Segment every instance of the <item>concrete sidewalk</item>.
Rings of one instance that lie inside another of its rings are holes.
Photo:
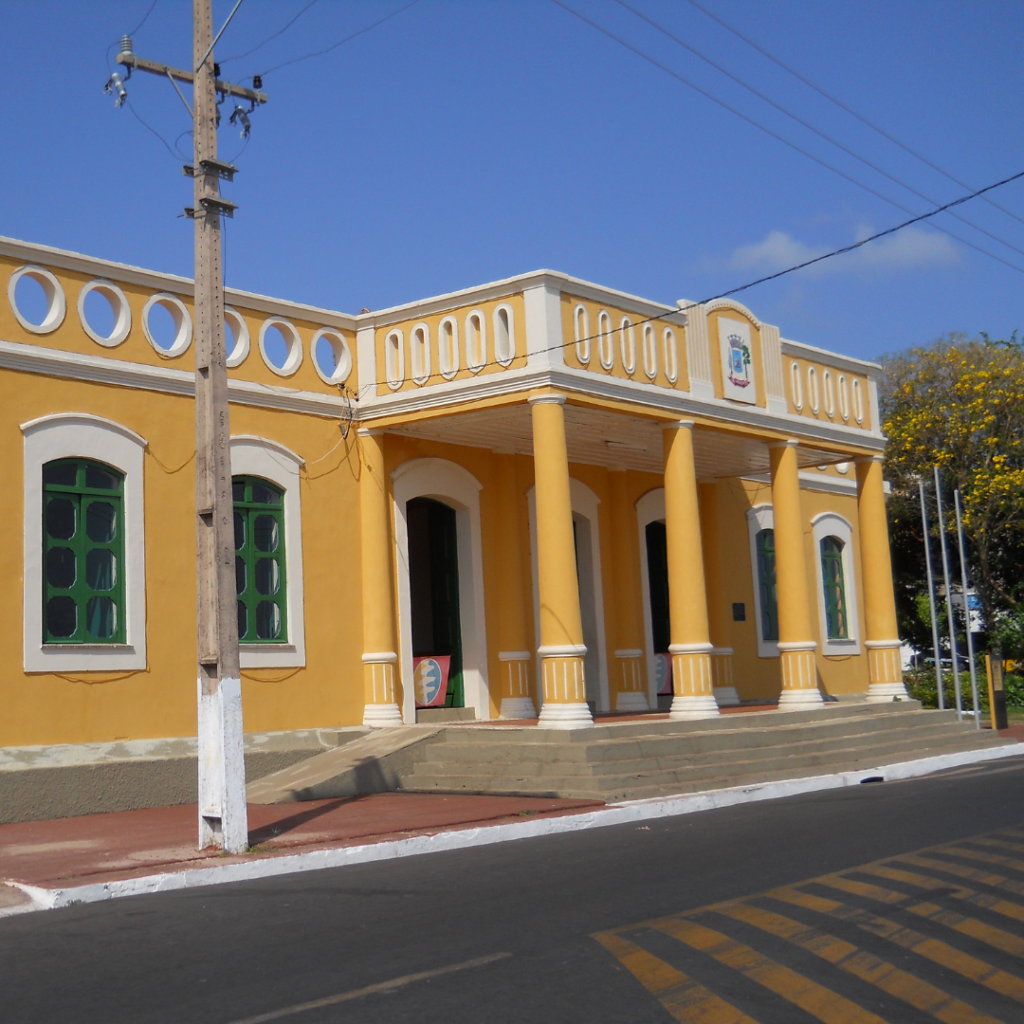
[[[147,876],[156,873],[208,867],[284,854],[386,841],[456,829],[576,813],[602,806],[599,802],[576,799],[395,793],[277,805],[248,805],[250,853],[239,856],[224,856],[215,851],[196,850],[197,808],[195,804],[0,825],[0,909],[29,901],[22,891],[5,883],[15,882],[38,888],[64,887]]]

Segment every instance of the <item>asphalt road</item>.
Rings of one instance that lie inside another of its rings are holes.
[[[869,1024],[943,1020],[1024,1021],[1024,759],[909,781],[879,784],[662,820],[261,881],[127,899],[0,920],[0,1022],[65,1022],[219,1024],[280,1020],[290,1024],[434,1022],[663,1022],[677,1020]],[[950,842],[960,846],[883,866],[881,877],[854,868]]]

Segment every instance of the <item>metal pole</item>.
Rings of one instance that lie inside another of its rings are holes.
[[[209,162],[217,159],[217,112],[213,61],[202,61],[212,46],[211,0],[194,0],[194,66],[199,67],[194,79],[195,369],[197,514],[198,638],[199,848],[218,844],[228,853],[243,853],[248,846],[234,560],[235,552],[225,341],[220,209],[210,201],[219,198],[219,173]]]
[[[965,623],[972,691],[973,711],[976,727],[979,731],[981,727],[978,687],[975,664],[973,640],[970,617],[970,609],[968,603],[968,584],[967,565],[962,524],[960,494],[959,489],[954,489],[954,498],[957,528],[958,544],[961,570],[962,590],[964,603]]]
[[[958,720],[963,721],[962,701],[959,682],[958,659],[955,631],[955,625],[951,598],[946,537],[942,512],[941,483],[937,465],[934,469],[937,505],[937,514],[944,576],[946,606],[949,629],[954,690]]]
[[[920,495],[926,562],[929,606],[933,640],[934,661],[936,672],[938,706],[940,710],[944,709],[944,690],[935,602],[932,562],[930,549],[929,530],[926,509],[925,485],[923,479],[919,479],[919,491]]]

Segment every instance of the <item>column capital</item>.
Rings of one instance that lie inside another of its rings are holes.
[[[688,419],[680,419],[661,423],[661,430],[682,429],[687,429],[692,430],[695,426],[695,421]]]
[[[564,394],[552,393],[544,393],[542,394],[530,395],[527,400],[529,405],[544,404],[553,404],[564,405],[568,397]]]
[[[797,448],[800,442],[796,439],[789,438],[791,439],[778,440],[770,442],[767,445],[769,449],[776,449],[789,447],[793,448]]]
[[[379,436],[383,435],[386,431],[386,428],[380,427],[359,427],[357,430],[357,435],[362,437]]]

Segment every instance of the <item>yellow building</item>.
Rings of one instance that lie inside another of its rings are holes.
[[[550,728],[588,726],[594,712],[641,712],[670,704],[673,718],[716,716],[721,705],[760,698],[800,707],[852,693],[886,701],[903,694],[885,514],[874,365],[792,342],[734,300],[668,307],[546,270],[390,309],[354,316],[228,289],[227,316],[244,723],[247,732],[416,722],[419,702],[466,708],[479,719],[536,717]],[[190,280],[0,238],[8,302],[0,304],[0,430],[6,456],[3,565],[6,641],[0,649],[0,747],[182,736],[195,733],[195,482]]]

